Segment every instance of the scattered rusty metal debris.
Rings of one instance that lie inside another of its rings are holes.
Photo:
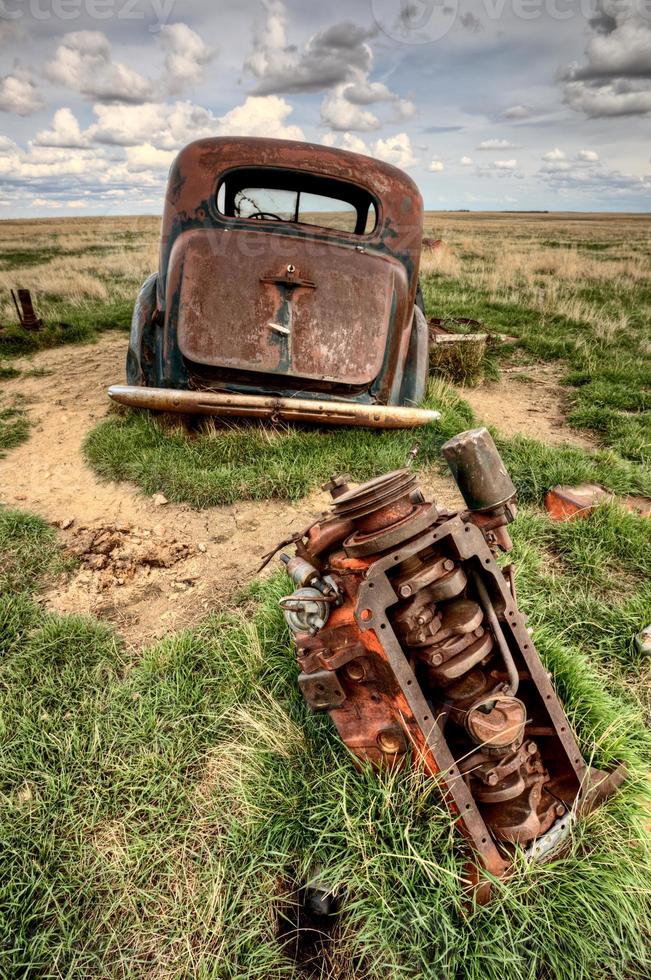
[[[38,317],[34,309],[31,293],[29,289],[17,289],[16,293],[12,288],[11,294],[17,314],[20,326],[27,330],[34,331],[41,329],[43,326],[43,320]]]
[[[183,150],[172,167],[166,199],[159,271],[145,282],[136,303],[127,360],[127,385],[112,386],[108,394],[122,404],[174,412],[282,418],[377,427],[411,427],[434,421],[440,413],[417,408],[425,393],[428,370],[428,332],[418,285],[423,219],[423,200],[414,182],[404,172],[372,158],[314,144],[258,138],[222,138],[197,141]]]
[[[297,647],[300,689],[312,710],[329,712],[342,738],[357,760],[379,769],[416,764],[438,780],[458,826],[475,851],[480,866],[468,864],[468,881],[480,902],[489,899],[489,883],[480,868],[499,878],[509,874],[516,844],[531,861],[545,860],[568,840],[574,820],[613,793],[625,778],[621,767],[609,774],[590,767],[584,760],[550,678],[542,664],[516,600],[512,567],[501,569],[497,553],[512,548],[507,526],[516,516],[515,489],[486,428],[461,433],[442,448],[468,509],[456,514],[424,500],[412,470],[395,471],[351,490],[343,480],[333,480],[329,487],[333,501],[331,513],[315,523],[297,543],[294,557],[280,556],[297,588],[280,602]]]
[[[433,341],[442,336],[448,337],[471,336],[487,336],[484,330],[484,324],[474,319],[458,317],[453,318],[429,317],[428,322],[430,341]],[[457,330],[451,330],[450,327],[463,328],[466,333],[461,333]]]
[[[545,497],[545,507],[551,518],[556,521],[566,521],[589,516],[599,504],[614,502],[635,514],[645,517],[651,517],[651,501],[647,498],[629,495],[620,497],[600,485],[584,484],[575,487],[563,486],[556,486],[549,490]]]

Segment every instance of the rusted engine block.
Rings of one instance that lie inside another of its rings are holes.
[[[410,470],[395,471],[351,490],[343,477],[331,481],[332,513],[313,525],[297,544],[295,557],[280,556],[297,589],[280,601],[297,646],[301,691],[311,709],[329,712],[343,740],[357,759],[379,769],[415,763],[441,782],[441,791],[480,860],[469,863],[469,880],[481,901],[488,897],[488,880],[479,869],[499,877],[508,874],[516,844],[534,861],[558,851],[578,814],[597,805],[621,784],[623,771],[606,774],[585,763],[547,672],[542,665],[516,601],[512,568],[501,569],[495,555],[512,547],[506,526],[516,517],[515,489],[486,428],[456,435],[442,449],[469,509],[457,514],[425,501]]]

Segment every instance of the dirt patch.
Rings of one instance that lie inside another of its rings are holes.
[[[470,404],[479,420],[487,424],[495,426],[503,435],[510,436],[519,434],[552,444],[568,443],[587,449],[594,449],[598,443],[586,434],[570,428],[565,421],[568,398],[567,388],[559,384],[559,373],[553,365],[536,365],[525,368],[505,368],[499,382],[487,382],[475,388],[460,388],[460,394]]]
[[[184,505],[168,504],[157,495],[145,497],[129,484],[101,483],[83,461],[80,448],[86,434],[109,410],[106,387],[124,377],[125,334],[106,334],[96,344],[52,349],[16,364],[23,370],[46,368],[51,373],[38,377],[23,376],[3,383],[0,395],[9,399],[22,394],[33,426],[29,440],[0,460],[0,503],[37,513],[58,527],[62,543],[80,558],[79,570],[44,595],[46,607],[65,613],[88,613],[114,622],[128,643],[136,646],[199,621],[211,609],[217,608],[252,579],[262,557],[284,536],[304,528],[329,505],[329,496],[318,491],[297,504],[276,501],[248,502],[196,511]],[[420,483],[428,496],[434,496],[445,506],[459,506],[459,498],[451,479],[428,474]]]
[[[129,525],[109,525],[92,528],[84,527],[79,529],[68,549],[71,554],[77,557],[86,570],[97,573],[96,590],[100,593],[115,584],[120,585],[133,580],[140,571],[155,568],[169,568],[189,557],[191,548],[174,538],[164,538],[165,530],[161,527],[153,529],[139,529]],[[205,544],[200,550],[206,551]]]

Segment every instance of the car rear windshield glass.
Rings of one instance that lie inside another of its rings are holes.
[[[217,202],[219,211],[228,217],[273,222],[303,224],[334,229],[357,235],[369,234],[374,230],[377,219],[376,207],[372,196],[366,190],[344,182],[298,172],[265,168],[247,168],[230,172],[222,181],[218,189]]]

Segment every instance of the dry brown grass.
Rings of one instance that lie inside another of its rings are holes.
[[[424,272],[458,278],[462,264],[464,273],[476,285],[496,295],[514,288],[532,291],[539,287],[541,277],[566,283],[608,282],[615,280],[632,284],[648,280],[651,273],[651,218],[647,215],[600,214],[596,215],[468,213],[429,213],[425,220],[425,235],[443,239],[442,248],[425,250],[422,266]]]
[[[82,306],[89,302],[134,299],[140,284],[157,267],[160,223],[159,217],[67,218],[0,222],[0,318],[11,320],[15,317],[8,290],[17,286],[31,289],[37,301],[52,300],[74,307]]]
[[[426,276],[433,275],[453,288],[459,305],[471,309],[480,293],[488,303],[539,310],[541,331],[549,317],[563,317],[573,322],[585,324],[592,336],[607,342],[625,336],[630,327],[630,311],[638,291],[651,281],[651,220],[648,215],[590,214],[505,214],[427,213],[424,234],[444,240],[439,249],[425,249],[421,268]],[[604,309],[603,297],[607,295],[612,302]]]

